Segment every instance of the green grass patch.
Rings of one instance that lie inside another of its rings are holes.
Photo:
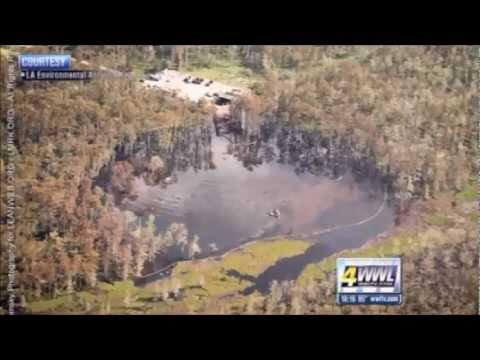
[[[456,196],[457,200],[462,201],[475,201],[477,198],[477,191],[476,184],[474,180],[470,180],[465,186],[463,190],[456,194]]]
[[[67,296],[61,296],[54,299],[44,300],[38,301],[28,304],[27,309],[33,313],[49,313],[53,311],[57,311],[62,308],[67,308],[71,305],[71,301],[70,296],[66,295]]]
[[[147,291],[153,291],[165,288],[170,289],[177,281],[182,287],[180,302],[189,312],[202,312],[209,298],[223,296],[242,291],[253,283],[241,277],[245,275],[250,276],[257,276],[280,259],[297,255],[303,253],[311,245],[305,241],[281,239],[276,240],[259,242],[251,244],[227,254],[223,258],[182,262],[177,265],[169,278],[150,284],[146,287]],[[240,277],[231,274],[230,270],[239,273]]]
[[[259,73],[257,73],[235,61],[230,61],[222,59],[213,61],[207,66],[203,66],[199,67],[190,65],[181,69],[182,72],[187,72],[193,75],[204,78],[224,83],[228,85],[242,87],[250,87],[257,83],[265,83],[265,78]]]
[[[306,241],[281,239],[269,242],[258,242],[246,247],[243,249],[231,253],[226,256],[223,261],[223,266],[227,269],[238,271],[243,274],[247,274],[253,276],[257,276],[267,269],[266,268],[280,259],[280,258],[293,256],[303,253],[310,246]]]
[[[129,65],[131,66],[134,77],[138,80],[143,79],[146,74],[159,72],[166,68],[167,66],[166,62],[161,59],[155,59],[151,61],[145,61],[138,59],[131,60]]]
[[[452,221],[447,217],[446,216],[434,213],[429,213],[431,214],[427,214],[424,216],[424,220],[428,225],[441,226],[448,226],[452,225]]]
[[[36,314],[81,314],[86,312],[85,306],[87,302],[93,306],[98,296],[90,292],[82,291],[84,292],[78,292],[74,294],[68,294],[59,296],[54,299],[49,299],[37,301],[27,304],[27,311]]]

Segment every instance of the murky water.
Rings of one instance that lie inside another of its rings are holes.
[[[295,279],[306,264],[320,259],[342,249],[358,247],[369,238],[383,232],[393,223],[394,215],[392,208],[384,199],[385,183],[361,171],[349,154],[348,145],[339,139],[326,139],[315,133],[267,123],[252,129],[246,129],[241,133],[227,133],[221,136],[212,129],[184,130],[169,149],[157,152],[170,166],[168,181],[153,184],[142,176],[136,177],[133,183],[134,200],[123,199],[121,206],[141,216],[154,215],[158,231],[164,231],[173,222],[185,224],[190,235],[198,235],[203,257],[230,249],[252,239],[280,235],[300,236],[317,243],[303,255],[281,261],[258,278],[258,287],[264,290],[272,279]],[[280,212],[279,218],[268,215],[275,208]],[[319,236],[318,233],[332,228],[337,229]],[[367,223],[360,222],[373,216]]]

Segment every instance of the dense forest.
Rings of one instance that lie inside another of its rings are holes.
[[[319,131],[330,141],[324,146],[339,150],[348,143],[353,159],[374,162],[375,171],[391,178],[400,212],[406,214],[415,203],[433,201],[447,197],[453,199],[443,211],[450,211],[456,204],[457,194],[465,194],[472,201],[473,177],[477,171],[478,126],[474,122],[474,100],[478,90],[479,78],[472,65],[474,48],[466,46],[169,46],[102,46],[66,45],[33,47],[28,51],[69,51],[76,59],[136,76],[169,68],[184,70],[207,69],[234,70],[247,79],[254,95],[236,104],[253,118],[261,116]],[[131,213],[118,209],[112,196],[93,182],[103,168],[110,163],[118,145],[132,143],[149,129],[187,127],[210,119],[212,110],[204,104],[188,103],[164,93],[147,91],[127,77],[114,79],[103,78],[84,83],[18,84],[15,96],[17,112],[17,279],[22,301],[56,297],[61,294],[95,287],[98,282],[131,279],[142,274],[145,263],[170,246],[179,246],[192,257],[196,250],[196,241],[181,224],[173,224],[166,233],[160,234],[154,230],[153,220],[142,222]],[[264,298],[262,305],[251,305],[239,312],[294,313],[320,313],[328,307],[332,289],[330,281],[306,286],[297,283],[273,284],[271,294]],[[443,261],[469,265],[465,286],[457,285],[459,291],[467,292],[470,300],[477,296],[472,294],[475,248],[471,232],[466,232],[456,244],[442,245],[426,254],[420,251],[409,258],[407,266],[427,267],[427,262]],[[128,194],[128,179],[140,166],[152,173],[163,170],[167,159],[153,158],[147,162],[136,164],[121,162],[115,164],[113,185]],[[448,307],[466,309],[453,298],[442,305],[410,304],[403,311],[429,312]],[[438,283],[452,279],[426,271],[420,277],[432,285],[426,297],[435,297]],[[239,155],[247,166],[255,165],[258,153],[242,151]],[[6,199],[2,192],[0,230],[4,236]],[[5,135],[6,113],[2,110],[0,120],[1,137]],[[2,49],[2,58],[19,49],[11,45]],[[6,151],[2,144],[0,171],[4,174]],[[2,61],[1,87],[5,88],[6,61]],[[171,140],[165,131],[165,144]],[[6,102],[2,91],[2,106]]]
[[[17,117],[17,255],[18,281],[21,293],[27,297],[54,296],[60,292],[95,286],[99,278],[104,280],[125,278],[140,273],[150,251],[157,252],[156,245],[159,241],[152,236],[151,225],[141,223],[115,208],[113,200],[98,187],[92,187],[92,180],[111,159],[115,145],[126,137],[136,137],[137,132],[153,127],[200,121],[208,117],[208,109],[186,104],[179,100],[163,95],[147,92],[127,80],[97,80],[87,84],[22,84],[16,91]],[[175,233],[172,240],[164,239],[165,245],[174,240]],[[4,197],[1,206],[6,207]],[[2,132],[5,122],[2,117]]]

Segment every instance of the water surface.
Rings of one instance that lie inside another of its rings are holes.
[[[338,138],[325,138],[318,133],[267,122],[258,126],[245,129],[239,133],[217,132],[210,128],[176,130],[174,143],[157,151],[169,166],[168,179],[153,185],[145,176],[138,175],[133,182],[134,199],[123,199],[121,206],[141,216],[154,215],[158,231],[165,231],[172,222],[185,224],[191,236],[198,235],[203,257],[233,248],[248,240],[279,235],[299,236],[315,243],[304,255],[284,260],[261,275],[258,280],[259,287],[264,289],[272,279],[294,279],[306,264],[320,259],[342,249],[358,247],[368,239],[386,230],[393,222],[394,215],[392,207],[385,200],[385,185],[382,179],[370,175],[371,171],[363,171],[353,158],[348,143]],[[349,227],[375,214],[374,218],[364,224]],[[280,210],[280,216],[276,218],[268,215],[274,209]],[[318,235],[323,230],[332,228],[337,230]]]

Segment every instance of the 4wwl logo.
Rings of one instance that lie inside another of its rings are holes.
[[[346,286],[350,287],[355,286],[394,286],[397,270],[397,266],[384,266],[367,265],[363,266],[350,266],[346,267],[342,277],[342,286]]]
[[[401,301],[401,258],[339,258],[337,261],[337,302],[340,304],[399,304]]]

